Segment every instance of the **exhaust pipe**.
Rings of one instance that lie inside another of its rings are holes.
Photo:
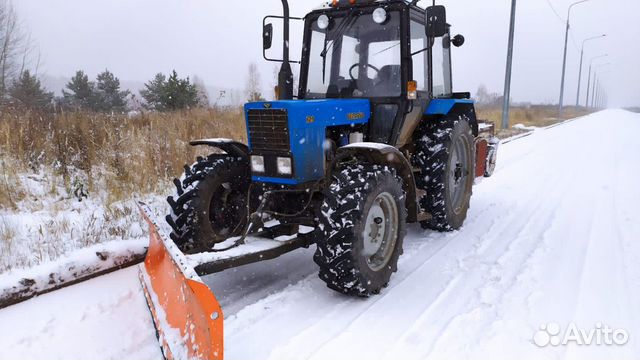
[[[290,63],[289,50],[290,18],[288,0],[282,0],[283,8],[283,35],[283,62],[278,77],[278,91],[280,100],[293,100],[293,75]]]

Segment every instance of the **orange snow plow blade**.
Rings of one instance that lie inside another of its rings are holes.
[[[223,314],[220,306],[214,295],[190,266],[184,256],[171,241],[161,234],[148,208],[142,203],[139,208],[149,226],[150,242],[147,256],[144,264],[140,266],[140,278],[158,335],[159,341],[166,359],[203,359],[212,360],[223,359]]]

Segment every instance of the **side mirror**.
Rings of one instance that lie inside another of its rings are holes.
[[[443,5],[438,5],[436,6],[431,6],[426,9],[426,35],[431,38],[440,37],[444,36],[447,32],[446,9]]]
[[[265,24],[263,28],[263,49],[266,50],[270,49],[272,47],[273,37],[273,24],[269,23],[270,24]]]
[[[459,34],[452,39],[452,44],[456,47],[461,47],[465,42],[465,37]]]

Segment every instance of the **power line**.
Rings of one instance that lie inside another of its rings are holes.
[[[564,25],[566,24],[566,20],[562,18],[551,2],[550,0],[546,0],[546,2],[549,7],[560,23]],[[570,33],[570,38],[571,36],[572,43],[576,50],[579,50],[579,47],[572,33]]]
[[[551,0],[546,0],[546,2],[549,7],[555,15],[560,22],[560,23],[565,24],[566,22],[559,14],[550,1]]]

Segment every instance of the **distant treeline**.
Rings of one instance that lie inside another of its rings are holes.
[[[140,98],[126,89],[122,91],[120,81],[111,71],[107,70],[97,75],[95,81],[90,80],[87,74],[79,69],[66,85],[61,97],[55,97],[53,93],[45,89],[37,77],[28,70],[24,70],[15,80],[11,81],[6,93],[0,103],[0,107],[18,109],[26,109],[36,111],[82,111],[122,114],[132,109],[137,110],[142,108],[155,111],[171,111],[208,106],[208,97],[203,85],[196,85],[188,78],[180,78],[175,70],[168,76],[161,73],[157,74],[152,80],[145,84],[145,89],[140,91]]]

